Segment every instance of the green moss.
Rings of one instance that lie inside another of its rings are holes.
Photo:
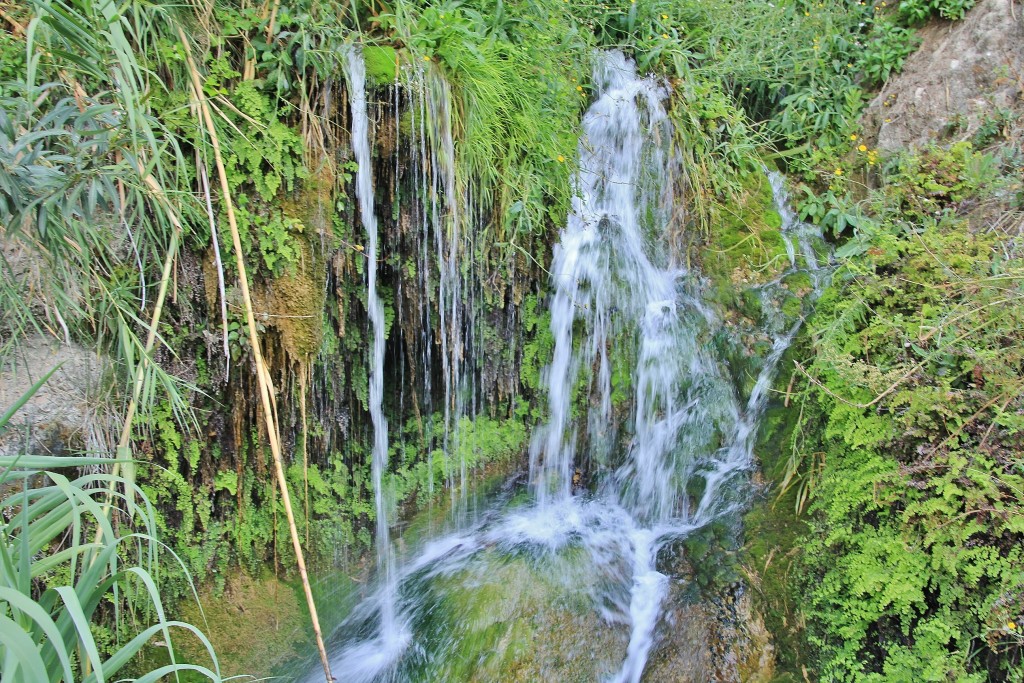
[[[751,174],[746,177],[739,201],[723,207],[718,220],[712,223],[706,244],[700,253],[704,271],[724,294],[742,285],[763,283],[777,276],[788,263],[785,243],[780,232],[782,221],[774,206],[770,185],[763,174]]]
[[[794,486],[779,497],[779,488],[784,478],[798,413],[790,406],[776,404],[767,411],[760,432],[761,436],[756,449],[767,484],[743,519],[745,539],[740,555],[740,561],[753,592],[756,609],[763,617],[774,642],[776,654],[775,681],[802,680],[801,667],[806,666],[808,655],[800,612],[800,594],[797,582],[801,539],[808,529],[803,517],[795,514],[797,490]],[[789,382],[784,376],[778,384]]]
[[[396,79],[399,56],[395,48],[387,46],[364,46],[363,53],[367,80],[374,85],[384,85],[393,84]]]
[[[418,681],[452,680],[469,681],[534,681],[538,680],[585,681],[600,680],[615,672],[625,654],[626,630],[610,628],[593,608],[591,597],[595,575],[581,550],[572,548],[538,558],[525,554],[508,555],[496,549],[484,552],[460,571],[437,578],[425,590],[432,607],[424,612],[418,626],[430,635],[422,642],[455,645],[444,657],[427,657],[421,666],[402,672],[403,680]]]
[[[784,301],[781,308],[783,314],[789,319],[795,319],[802,313],[803,307],[803,303],[801,299],[796,296],[789,296]]]

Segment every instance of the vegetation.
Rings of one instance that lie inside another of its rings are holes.
[[[393,416],[388,491],[395,510],[427,504],[457,482],[460,463],[475,473],[520,463],[529,427],[544,414],[542,371],[551,353],[544,266],[572,199],[579,120],[594,91],[588,75],[594,49],[620,47],[667,84],[685,206],[672,221],[681,258],[704,267],[721,305],[744,312],[743,283],[772,278],[784,253],[762,173],[766,163],[780,164],[797,183],[799,215],[824,227],[837,244],[838,271],[807,325],[786,390],[789,408],[767,422],[766,472],[780,486],[781,502],[751,519],[781,540],[749,549],[791,673],[805,667],[825,680],[1012,680],[1022,674],[1022,559],[1020,246],[1002,217],[1022,207],[1020,125],[1012,111],[994,111],[970,141],[887,157],[868,146],[857,123],[870,94],[900,70],[916,46],[914,28],[932,19],[963,19],[971,0],[817,3],[806,0],[617,0],[554,3],[535,0],[243,3],[221,0],[203,6],[82,0],[33,0],[0,13],[0,218],[4,254],[0,269],[0,358],[9,357],[33,334],[79,344],[112,358],[120,438],[109,441],[116,458],[2,458],[4,644],[5,680],[105,679],[133,673],[129,659],[176,624],[165,615],[199,583],[221,590],[232,568],[288,574],[298,552],[287,544],[282,484],[295,502],[298,534],[317,568],[357,559],[372,543],[363,236],[355,219],[342,64],[350,44],[361,44],[373,93],[378,210],[390,249],[378,265],[388,326],[388,415]],[[449,302],[439,302],[440,265],[428,226],[444,191],[464,215],[443,217],[437,224],[464,235],[454,246],[465,325],[465,375],[473,389],[442,387],[439,356]],[[431,176],[445,111],[454,137],[454,188]],[[615,411],[628,411],[630,377],[615,377]],[[269,476],[274,449],[283,455],[281,481]],[[195,670],[216,679],[216,663]]]
[[[142,491],[129,480],[102,471],[70,478],[59,470],[108,466],[111,460],[100,457],[0,456],[0,505],[6,520],[0,531],[0,597],[5,611],[0,617],[0,640],[3,644],[2,676],[7,681],[116,681],[135,655],[154,638],[161,638],[171,662],[140,677],[139,681],[158,681],[161,677],[188,671],[201,674],[205,680],[220,681],[217,659],[208,640],[196,626],[169,618],[160,595],[154,510]],[[171,631],[193,634],[204,647],[209,665],[176,663]],[[1,436],[18,409],[30,398],[30,391],[0,417]],[[33,386],[33,392],[50,378],[52,371]],[[54,553],[41,553],[52,546],[60,549]]]
[[[1020,598],[1024,585],[1019,552],[1022,532],[1020,434],[1021,343],[1020,268],[1012,257],[1019,246],[989,222],[1008,207],[1020,206],[1019,150],[1007,147],[979,153],[967,142],[892,158],[879,173],[880,187],[865,197],[853,236],[836,254],[844,259],[834,288],[821,299],[809,332],[816,356],[798,378],[803,385],[800,420],[793,437],[787,482],[802,489],[797,504],[811,503],[803,564],[809,641],[817,650],[823,678],[844,680],[1016,680],[1021,674]]]

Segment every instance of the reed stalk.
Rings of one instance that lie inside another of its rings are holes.
[[[275,471],[279,484],[297,564],[306,599],[321,660],[327,683],[333,681],[321,630],[287,486],[283,465],[283,459],[273,399],[272,381],[261,352],[258,335],[248,283],[243,249],[235,215],[228,179],[213,118],[203,90],[199,72],[192,57],[190,45],[183,30],[179,28],[179,37],[184,48],[194,93],[213,151],[236,258],[237,270],[257,376],[268,439],[274,461]]]

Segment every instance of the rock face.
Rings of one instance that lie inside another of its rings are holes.
[[[684,595],[678,594],[670,598],[665,617],[666,627],[662,629],[663,638],[652,654],[643,678],[644,683],[764,683],[773,680],[775,672],[775,653],[771,637],[755,607],[745,584],[741,582],[730,585],[716,597],[690,602]]]
[[[906,60],[901,74],[891,78],[867,109],[863,118],[866,137],[875,139],[878,148],[889,151],[914,146],[921,146],[936,138],[955,140],[970,138],[981,125],[998,117],[1001,110],[1024,112],[1024,7],[1013,0],[981,0],[960,22],[933,21],[920,31],[921,47]]]
[[[109,421],[103,409],[104,377],[107,365],[99,355],[75,344],[63,344],[41,335],[26,338],[15,352],[6,357],[0,369],[0,411],[4,411],[27,392],[31,386],[53,368],[60,366],[51,377],[17,413],[0,439],[0,454],[30,453],[44,455],[86,450],[95,451],[108,450],[109,443],[116,440],[116,434],[109,438],[105,426]]]

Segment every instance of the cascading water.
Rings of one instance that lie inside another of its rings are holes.
[[[555,251],[552,268],[551,331],[555,342],[552,361],[545,374],[550,419],[535,431],[530,453],[529,501],[513,504],[510,489],[473,523],[457,523],[453,531],[411,551],[393,571],[381,555],[377,591],[355,608],[335,636],[333,669],[347,681],[500,680],[514,669],[518,680],[596,680],[637,683],[645,672],[673,580],[658,567],[661,549],[743,508],[742,472],[750,469],[756,429],[777,364],[801,323],[781,310],[788,293],[781,280],[797,270],[809,272],[816,291],[822,281],[814,249],[821,237],[784,212],[783,236],[790,246],[790,268],[772,282],[753,288],[763,310],[758,332],[769,348],[762,358],[749,358],[757,378],[745,392],[715,339],[732,338],[727,327],[702,300],[703,280],[677,264],[669,237],[674,205],[671,123],[665,111],[666,87],[655,78],[639,78],[634,63],[616,51],[595,56],[596,99],[583,120],[577,198]],[[438,231],[440,217],[458,208],[440,209],[438,196],[455,197],[450,131],[437,104],[422,103],[422,140],[431,140],[435,151],[422,156],[424,175],[435,179],[423,235],[432,234],[440,276],[439,310],[443,330],[460,308],[452,233]],[[356,121],[362,81],[353,73],[353,144],[361,170],[369,167],[368,152],[356,139],[366,128]],[[593,492],[573,491],[576,469],[587,455],[595,459]],[[458,389],[457,351],[443,349],[447,404]],[[541,652],[561,641],[575,655],[588,660],[568,674],[564,658]],[[364,225],[373,226],[370,180],[357,179]],[[620,425],[612,394],[632,390],[630,418]],[[573,418],[573,403],[585,391],[591,407],[584,423]],[[771,177],[777,202],[785,199],[779,179]],[[388,547],[386,522],[378,537]],[[375,236],[368,254],[373,264]]]
[[[365,65],[361,52],[353,48],[345,55],[344,70],[348,84],[352,123],[351,134],[353,154],[358,165],[355,182],[361,220],[367,234],[366,262],[367,282],[367,306],[373,337],[368,398],[373,429],[372,474],[375,499],[377,567],[381,588],[379,636],[375,642],[358,646],[341,657],[346,669],[359,671],[372,675],[404,648],[407,641],[405,629],[397,621],[394,596],[395,590],[393,560],[388,519],[388,505],[383,484],[383,474],[387,468],[388,450],[387,422],[383,412],[385,325],[383,305],[377,290],[378,228],[374,205],[373,173],[365,82]]]
[[[465,351],[466,309],[464,298],[466,287],[459,266],[459,254],[467,247],[464,229],[467,212],[467,198],[456,182],[456,165],[449,84],[432,67],[417,64],[406,69],[404,85],[410,94],[409,117],[416,192],[422,200],[417,210],[420,231],[417,270],[422,291],[436,292],[435,296],[421,296],[421,322],[426,338],[423,342],[424,391],[425,398],[430,396],[430,372],[434,345],[427,332],[435,329],[440,353],[443,388],[443,434],[442,453],[458,453],[459,423],[465,413],[463,359]],[[448,483],[453,495],[466,496],[466,464],[461,459],[457,468],[449,466]],[[430,280],[436,272],[436,281]]]
[[[598,96],[583,120],[585,135],[580,144],[579,196],[573,200],[573,209],[554,254],[552,277],[555,291],[551,304],[551,331],[555,341],[554,360],[546,372],[550,421],[535,433],[531,454],[531,479],[540,508],[550,500],[569,497],[576,452],[570,421],[573,393],[581,366],[598,365],[599,411],[593,423],[611,423],[611,388],[608,343],[613,315],[633,318],[637,312],[651,310],[654,319],[673,308],[675,281],[680,272],[656,268],[644,250],[642,211],[655,208],[657,218],[666,216],[665,203],[671,207],[671,192],[653,193],[640,180],[647,167],[665,167],[665,153],[656,140],[668,141],[671,129],[661,102],[668,94],[656,81],[636,79],[635,71],[618,52],[599,58],[595,78]],[[590,336],[574,350],[573,327],[581,319]],[[662,174],[663,186],[670,185],[670,174]],[[630,297],[618,296],[620,289],[630,289]]]

